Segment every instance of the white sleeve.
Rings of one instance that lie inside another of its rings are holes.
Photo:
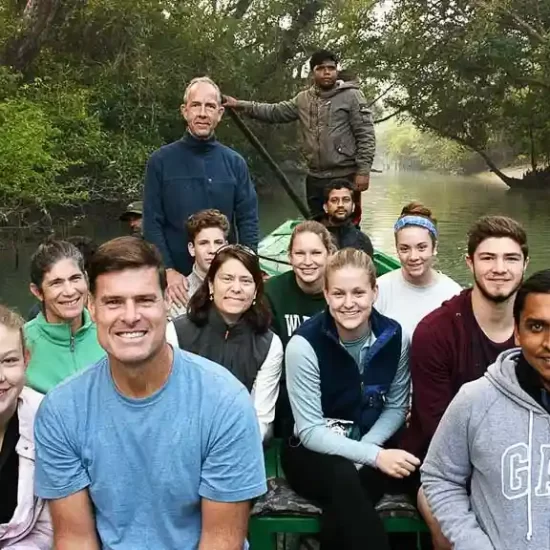
[[[276,403],[279,393],[279,385],[282,371],[283,359],[284,356],[282,343],[279,337],[274,333],[267,356],[259,370],[251,392],[251,396],[254,404],[260,427],[262,438],[265,441],[270,434],[270,429],[275,417],[275,409]]]
[[[378,293],[377,298],[374,304],[375,309],[379,312],[385,315],[388,307],[388,296],[387,296],[389,289],[385,279],[384,280],[382,275],[382,277],[378,278],[377,285],[378,283]]]
[[[165,332],[166,341],[175,349],[179,349],[179,344],[176,330],[173,321],[168,321],[166,328],[166,334]]]

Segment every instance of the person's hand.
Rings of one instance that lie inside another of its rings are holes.
[[[376,467],[389,476],[400,479],[407,477],[416,470],[416,469],[420,464],[420,460],[413,455],[403,450],[397,449],[382,449],[378,454],[376,461]]]
[[[354,179],[354,183],[355,189],[356,190],[360,192],[363,192],[369,189],[370,179],[370,175],[363,175],[357,174]]]
[[[222,98],[222,105],[225,107],[236,109],[237,107],[237,99],[231,96],[223,95]]]
[[[174,269],[171,268],[166,270],[167,282],[167,293],[170,303],[175,304],[181,308],[186,307],[188,300],[188,289],[189,285],[186,277]]]
[[[432,534],[432,540],[433,550],[453,550],[453,547],[449,541],[445,538],[443,534],[439,533],[437,534]]]

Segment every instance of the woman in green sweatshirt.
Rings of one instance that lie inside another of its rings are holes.
[[[323,293],[323,288],[325,268],[328,258],[336,249],[329,232],[323,225],[315,221],[304,221],[294,227],[290,240],[288,252],[292,270],[268,279],[265,290],[273,315],[272,328],[280,337],[285,347],[293,333],[305,320],[322,310],[326,305]]]
[[[294,227],[290,240],[288,252],[292,270],[271,278],[266,282],[265,291],[272,313],[272,329],[280,338],[285,348],[295,330],[305,321],[325,308],[326,304],[323,291],[325,269],[329,256],[335,252],[336,248],[326,227],[315,221],[305,221]],[[291,435],[293,426],[292,414],[287,392],[284,370],[280,384],[280,391],[275,414],[274,433],[276,437],[285,437]]]
[[[65,241],[52,241],[41,244],[31,259],[31,279],[30,290],[41,303],[42,309],[40,314],[25,325],[24,332],[31,356],[27,371],[27,385],[44,394],[70,375],[102,358],[106,354],[97,341],[96,328],[85,306],[87,302],[88,286],[82,255],[74,245]]]

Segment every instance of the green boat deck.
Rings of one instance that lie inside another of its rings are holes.
[[[261,256],[260,261],[261,267],[266,274],[273,276],[288,271],[291,267],[288,262],[288,248],[292,232],[295,226],[304,220],[287,220],[260,241],[257,253]],[[379,251],[375,251],[374,258],[374,262],[379,276],[396,269],[400,267],[399,261],[395,258],[389,255]]]

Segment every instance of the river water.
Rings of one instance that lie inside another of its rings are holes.
[[[375,247],[389,253],[394,253],[394,240],[392,227],[404,204],[416,199],[431,208],[439,222],[440,236],[438,267],[462,284],[468,284],[470,280],[464,259],[466,248],[466,234],[471,223],[478,217],[485,214],[502,214],[510,216],[523,223],[528,233],[531,259],[528,272],[550,267],[550,195],[536,192],[521,191],[510,191],[504,186],[488,178],[466,177],[421,173],[390,172],[372,175],[371,189],[363,195],[363,229],[371,238]],[[40,236],[24,236],[14,244],[7,242],[0,230],[0,301],[17,308],[24,314],[34,302],[28,291],[28,269],[30,256],[40,241]],[[64,223],[57,228],[61,235],[87,235],[100,242],[124,233],[126,228],[117,220],[117,211],[106,210],[99,213],[91,214],[76,225]],[[274,182],[274,193],[260,200],[260,219],[263,234],[267,234],[288,218],[297,218],[297,211],[284,192],[278,190],[278,184]]]

